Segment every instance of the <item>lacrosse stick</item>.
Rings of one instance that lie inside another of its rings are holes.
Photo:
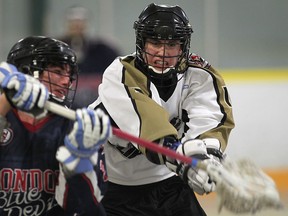
[[[138,144],[139,145],[172,158],[176,159],[193,167],[205,170],[213,181],[216,183],[216,193],[220,199],[219,206],[219,212],[223,207],[234,213],[254,213],[263,209],[268,208],[281,209],[282,205],[279,194],[273,180],[254,164],[250,160],[231,161],[227,159],[224,160],[221,166],[209,163],[205,163],[204,161],[182,155],[170,149],[160,146],[155,143],[144,140],[127,133],[116,128],[112,128],[113,134],[118,137]],[[54,103],[47,101],[44,108],[51,112],[72,120],[75,120],[76,116],[75,111]]]

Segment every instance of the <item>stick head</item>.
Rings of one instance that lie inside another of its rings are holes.
[[[207,171],[212,179],[216,182],[216,193],[220,199],[219,210],[220,212],[223,207],[232,212],[237,213],[254,213],[263,209],[271,208],[278,209],[282,208],[283,206],[280,200],[280,197],[274,181],[253,163],[249,160],[245,159],[233,162],[226,159],[223,163],[223,166],[217,167],[212,165],[207,167]]]

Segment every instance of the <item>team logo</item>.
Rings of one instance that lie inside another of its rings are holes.
[[[4,146],[8,145],[11,141],[13,137],[13,132],[9,127],[8,129],[4,129],[3,132],[2,136],[0,140],[0,146]]]
[[[211,65],[204,59],[198,55],[194,53],[193,53],[189,55],[189,60],[192,64],[196,64],[197,66],[209,69]]]

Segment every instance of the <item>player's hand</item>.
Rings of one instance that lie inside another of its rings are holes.
[[[216,184],[212,181],[211,181],[206,171],[196,168],[190,166],[182,163],[180,163],[178,167],[178,173],[183,180],[188,183],[191,188],[198,194],[200,195],[207,194],[215,190]],[[220,163],[214,159],[209,157],[207,154],[207,151],[205,143],[201,140],[199,139],[195,139],[193,140],[188,140],[181,145],[177,148],[177,152],[183,155],[190,156],[197,159],[203,160],[204,163],[213,163],[219,165],[220,165]]]
[[[86,172],[91,171],[97,162],[97,153],[100,147],[105,144],[112,133],[111,127],[109,118],[102,110],[98,109],[96,111],[84,108],[85,109],[76,109],[76,120],[73,127],[72,131],[66,136],[64,141],[65,145],[59,148],[57,152],[56,157],[64,166],[69,171],[75,173],[82,173]]]
[[[1,82],[1,86],[6,94],[6,96],[11,105],[19,109],[26,111],[30,111],[34,109],[39,109],[43,110],[45,103],[48,99],[48,89],[40,81],[33,77],[22,73],[17,71],[17,68],[12,65],[5,62],[0,65]]]

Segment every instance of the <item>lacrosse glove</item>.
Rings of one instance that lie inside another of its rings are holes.
[[[215,190],[215,182],[211,181],[206,171],[191,166],[183,163],[179,161],[174,161],[172,162],[167,159],[166,166],[179,175],[183,180],[185,182],[193,189],[193,191],[200,195],[207,194]],[[195,158],[201,160],[206,163],[220,163],[214,159],[208,156],[206,146],[203,140],[197,139],[188,140],[181,144],[177,147],[176,152],[183,155]]]
[[[205,143],[207,151],[207,153],[210,158],[214,158],[214,159],[219,161],[220,163],[225,157],[225,156],[222,152],[220,146],[221,148],[219,140],[215,138],[206,138],[202,140]]]
[[[19,72],[16,67],[12,65],[5,62],[0,63],[0,79],[1,87],[4,91],[8,100],[12,106],[24,111],[28,111],[31,113],[39,114],[43,115],[45,102],[48,100],[48,89],[40,81],[33,77],[23,73]]]
[[[84,108],[82,109],[76,109],[76,120],[74,123],[72,131],[67,135],[65,137],[64,142],[65,146],[60,146],[56,154],[57,160],[63,164],[64,172],[69,175],[74,174],[84,173],[92,170],[97,163],[98,155],[98,151],[101,146],[106,143],[112,132],[109,118],[102,110],[98,109],[95,111]]]

